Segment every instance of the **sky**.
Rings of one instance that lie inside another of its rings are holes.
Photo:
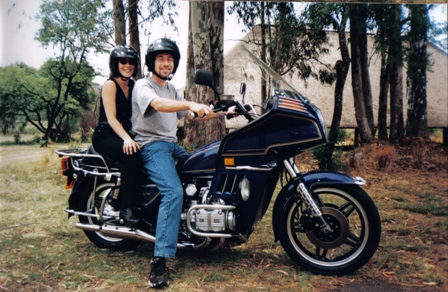
[[[40,27],[40,23],[32,19],[39,11],[40,0],[0,0],[0,66],[6,66],[18,62],[23,62],[28,65],[33,67],[38,68],[49,58],[54,56],[55,52],[52,48],[45,49],[40,46],[40,43],[34,40],[35,35]],[[141,36],[140,41],[141,43],[142,59],[144,59],[144,53],[150,42],[155,39],[163,37],[170,38],[178,43],[182,56],[180,61],[179,67],[172,82],[177,88],[183,87],[185,83],[186,67],[186,59],[188,27],[188,1],[175,1],[179,5],[178,12],[179,15],[176,20],[176,25],[179,31],[175,33],[170,27],[160,28],[160,23],[153,23],[149,30],[152,32],[149,41],[147,36]],[[241,33],[242,27],[238,25],[236,19],[226,14],[225,31],[225,50],[229,49],[235,43],[234,39],[239,39],[245,35]],[[109,54],[95,55],[89,55],[89,61],[104,75],[95,78],[94,82],[102,84],[106,79],[109,73],[108,60]]]
[[[53,57],[55,53],[51,48],[45,49],[40,46],[40,43],[34,40],[35,35],[40,27],[40,23],[36,22],[33,18],[39,11],[40,0],[0,0],[0,66],[5,66],[19,62],[23,62],[28,65],[33,67],[38,68],[44,63],[46,59]],[[178,43],[182,56],[180,61],[180,65],[172,82],[177,88],[184,86],[185,82],[187,41],[188,31],[188,1],[175,1],[179,6],[176,22],[179,32],[174,32],[171,28],[167,27],[160,29],[160,23],[153,23],[149,30],[152,32],[149,41],[147,37],[141,36],[140,41],[142,46],[141,49],[143,55],[151,40],[162,37],[167,37],[172,39]],[[228,50],[235,44],[237,40],[243,37],[245,33],[241,32],[243,28],[238,22],[236,18],[225,13],[224,38],[224,51]],[[108,54],[96,55],[89,55],[89,61],[103,74],[93,81],[102,84],[108,75]],[[440,4],[436,14],[437,19],[443,20],[447,20],[447,5]]]

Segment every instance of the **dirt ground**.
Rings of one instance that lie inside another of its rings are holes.
[[[38,161],[44,157],[45,155],[49,155],[53,152],[52,148],[36,146],[31,152],[30,150],[30,146],[23,146],[20,145],[16,146],[0,146],[0,162],[2,165],[6,165],[22,163],[28,163]]]
[[[417,286],[395,281],[392,276],[384,272],[379,271],[368,275],[359,274],[348,277],[329,277],[327,282],[323,281],[319,286],[313,286],[319,291],[368,292],[382,292],[386,291],[397,292],[438,292],[447,291],[447,285],[448,279],[444,279],[444,286],[438,286],[432,283],[423,283]],[[55,145],[48,147],[32,146],[34,150],[30,152],[30,146],[0,146],[0,165],[24,164],[42,160],[49,156],[54,155],[54,150],[66,147]],[[396,160],[399,162],[394,168],[388,170],[391,176],[401,176],[409,172],[409,180],[418,179],[418,176],[425,176],[425,170],[429,176],[420,182],[425,184],[425,179],[434,181],[438,177],[432,168],[433,163],[422,161],[422,165],[426,168],[421,172],[415,172],[411,169],[407,168],[402,170],[405,163],[409,163],[405,155]],[[440,258],[433,258],[433,264],[448,270],[448,258],[446,242],[434,242],[431,247],[437,255],[446,254]],[[171,287],[170,291],[181,291],[176,289],[176,283]],[[128,291],[137,291],[134,286]],[[366,173],[374,173],[376,170],[370,170]],[[446,174],[447,169],[441,169]],[[415,224],[410,221],[409,225],[416,225]],[[213,291],[211,290],[198,290],[196,291]],[[0,286],[0,290],[4,290],[2,286]],[[446,178],[445,174],[441,177]],[[278,291],[274,289],[269,291]],[[364,167],[369,168],[365,164]],[[448,189],[444,191],[448,193]],[[147,290],[145,285],[144,290]],[[222,291],[218,289],[215,291]]]

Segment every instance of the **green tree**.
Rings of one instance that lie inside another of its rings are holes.
[[[68,141],[70,132],[70,118],[76,115],[77,110],[75,107],[86,104],[89,98],[88,90],[96,73],[87,61],[88,54],[95,52],[105,52],[105,46],[112,23],[105,8],[105,0],[92,0],[88,1],[80,0],[46,0],[41,4],[39,13],[36,18],[42,22],[36,38],[44,47],[52,46],[58,49],[58,55],[46,62],[39,71],[41,82],[23,83],[24,88],[37,105],[43,109],[39,110],[37,106],[31,112],[38,116],[38,122],[33,122],[30,114],[29,121],[45,134],[43,138],[46,142],[50,138]]]
[[[427,36],[429,41],[441,49],[445,52],[448,52],[448,22],[447,20],[441,21],[430,19],[430,21],[428,25],[428,33],[427,31],[428,36]],[[429,10],[434,9],[435,9],[437,5],[433,4],[428,7]],[[445,9],[445,13],[447,13],[446,8]]]
[[[125,18],[125,14],[123,0],[113,0],[113,9],[114,21],[115,43],[118,45],[122,45],[126,44],[126,31]]]
[[[409,5],[410,15],[410,30],[408,36],[410,51],[407,60],[407,94],[408,104],[406,130],[406,134],[411,136],[428,138],[429,134],[428,129],[427,104],[427,98],[426,91],[427,77],[426,72],[429,65],[429,56],[427,52],[428,32],[429,27],[428,10],[427,5]]]
[[[128,4],[129,26],[130,46],[134,48],[139,56],[141,55],[140,44],[140,38],[139,36],[140,34],[138,22],[138,0],[128,0]],[[141,78],[142,74],[142,62],[138,62],[140,63],[135,67],[135,70],[137,70],[137,78]]]
[[[263,3],[259,2],[236,2],[228,10],[229,13],[236,13],[245,26],[254,32],[254,38],[248,41],[259,46],[261,59],[265,59],[269,66],[281,75],[289,74],[297,74],[298,77],[305,81],[309,78],[314,78],[322,82],[330,84],[335,81],[335,73],[329,64],[322,62],[318,57],[329,52],[327,47],[328,41],[325,30],[316,29],[312,29],[307,22],[301,21],[295,11],[294,3],[276,2]],[[258,25],[259,20],[262,25]]]
[[[6,135],[10,130],[14,129],[15,125],[16,116],[14,111],[11,110],[10,107],[8,100],[8,95],[3,87],[3,85],[1,81],[0,82],[0,125],[3,135]],[[0,68],[0,79],[4,76],[3,72],[4,68]]]
[[[63,102],[58,102],[58,89],[57,85],[58,81],[49,72],[55,68],[55,61],[49,60],[38,70],[22,63],[5,67],[0,69],[1,105],[1,114],[5,116],[14,119],[21,118],[25,120],[41,132],[44,137],[51,138],[52,140],[64,142],[70,140],[70,134],[78,129],[78,123],[80,116],[79,110],[82,108],[86,109],[91,101],[94,97],[94,93],[85,85],[90,83],[94,75],[93,67],[87,66],[75,76],[67,96]],[[51,129],[49,122],[51,119]]]
[[[17,120],[19,115],[17,111],[16,104],[20,105],[24,101],[21,97],[24,95],[27,96],[27,92],[20,86],[19,81],[25,80],[28,76],[37,77],[37,70],[29,67],[23,63],[18,63],[20,64],[12,65],[5,67],[0,67],[0,118],[3,134],[7,133],[9,129],[13,129]],[[17,76],[22,76],[22,78],[17,78]]]
[[[111,37],[111,46],[127,44],[129,39],[129,45],[135,49],[140,57],[141,55],[140,34],[140,30],[142,30],[144,34],[150,36],[151,32],[146,29],[146,25],[151,23],[158,18],[162,18],[164,25],[169,25],[175,30],[177,30],[174,21],[174,17],[178,13],[174,10],[177,6],[174,0],[153,0],[148,2],[146,8],[139,4],[139,0],[129,0],[126,2],[122,0],[113,0],[113,20],[114,34],[109,36]],[[140,60],[138,67],[135,69],[138,71],[137,78],[142,77],[142,63]],[[129,26],[125,26],[127,22]]]
[[[389,13],[391,9],[391,5],[371,5],[370,10],[373,15],[373,19],[376,25],[377,30],[375,36],[375,51],[380,54],[381,60],[380,85],[379,94],[378,117],[378,138],[381,140],[388,140],[388,135],[387,115],[388,109],[388,96],[390,81],[390,66],[389,61],[393,57],[389,55],[389,43],[390,33],[389,26],[391,25]]]
[[[389,12],[390,25],[388,27],[388,41],[389,55],[388,62],[390,66],[390,128],[389,141],[394,144],[400,143],[402,141],[404,134],[403,94],[403,73],[404,59],[401,33],[402,27],[402,9],[401,5],[391,5],[391,8]]]
[[[340,124],[342,116],[343,100],[343,93],[350,64],[350,56],[348,48],[348,44],[346,34],[346,29],[348,21],[349,11],[349,6],[346,4],[340,4],[328,3],[326,4],[318,3],[307,6],[303,13],[303,18],[311,29],[316,30],[324,30],[328,28],[332,28],[338,32],[339,51],[341,55],[341,59],[337,60],[335,64],[336,78],[334,97],[334,107],[332,120],[329,133],[329,140],[327,144],[323,146],[318,150],[319,168],[335,170],[338,165],[333,159],[333,154],[336,143],[340,142],[343,136],[340,130]]]
[[[367,5],[363,4],[359,4],[355,5],[351,5],[349,17],[350,17],[351,60],[352,68],[351,72],[352,80],[352,87],[355,106],[355,113],[357,124],[357,130],[363,143],[370,143],[373,139],[373,120],[372,101],[370,81],[368,73],[368,66],[367,33],[367,11],[368,13]]]

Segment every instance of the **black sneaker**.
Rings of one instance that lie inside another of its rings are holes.
[[[156,257],[150,261],[150,273],[148,283],[149,286],[153,288],[157,288],[167,286],[169,285],[169,277],[168,272],[166,268],[166,263],[165,258],[161,257]]]

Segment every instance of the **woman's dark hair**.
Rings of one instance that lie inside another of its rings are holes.
[[[118,45],[111,51],[109,61],[109,67],[112,77],[122,77],[119,71],[118,67],[118,63],[120,58],[126,58],[133,59],[135,63],[135,67],[132,75],[134,78],[137,76],[138,66],[139,59],[140,59],[136,50],[129,46],[123,45]]]

